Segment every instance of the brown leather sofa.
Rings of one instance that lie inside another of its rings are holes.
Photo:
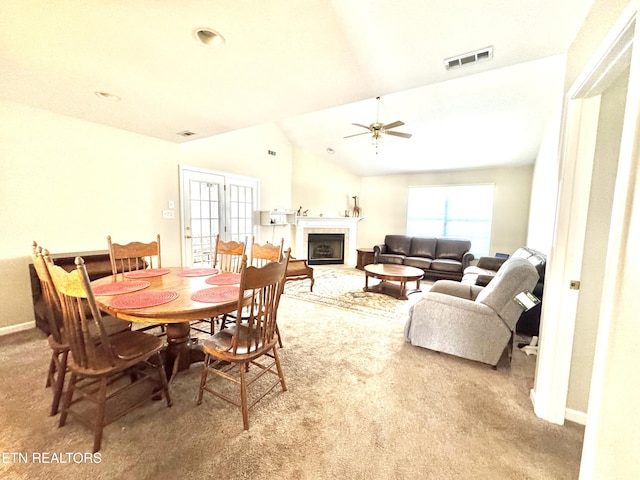
[[[425,273],[426,278],[461,280],[465,269],[475,257],[470,251],[471,244],[469,240],[445,238],[425,237],[414,237],[403,235],[386,235],[384,243],[374,246],[374,263],[397,264],[421,268]]]

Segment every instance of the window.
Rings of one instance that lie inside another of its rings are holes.
[[[470,240],[472,244],[471,250],[476,257],[489,255],[489,251],[494,192],[494,185],[485,185],[424,186],[420,187],[409,187],[407,222],[407,236],[426,236],[464,238]]]

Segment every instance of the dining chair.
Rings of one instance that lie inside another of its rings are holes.
[[[268,243],[261,245],[255,242],[255,235],[252,239],[250,254],[250,263],[252,266],[261,267],[272,261],[277,262],[281,260],[284,242],[284,238],[281,239],[279,245]]]
[[[236,273],[240,273],[243,257],[246,251],[246,238],[244,243],[235,241],[230,241],[226,242],[220,239],[219,233],[216,237],[216,245],[214,254],[212,267],[224,272]]]
[[[110,234],[107,238],[108,248],[112,271],[112,275],[151,268],[161,268],[161,257],[160,236],[158,233],[156,240],[146,243],[135,241],[125,244],[113,243]],[[166,334],[166,327],[162,324],[153,324],[144,326],[137,326],[135,330],[144,331],[152,330],[160,327],[160,331],[157,335],[162,336]]]
[[[255,243],[255,237],[252,237],[252,242],[250,254],[251,259],[250,264],[256,267],[262,267],[271,262],[278,262],[281,260],[282,256],[284,242],[284,238],[282,238],[279,245],[276,245],[268,243],[262,245]],[[278,344],[280,348],[283,348],[282,338],[276,323],[276,332],[278,335]],[[224,324],[220,327],[223,328]],[[234,316],[232,314],[228,316]]]
[[[93,426],[94,434],[93,453],[101,449],[103,428],[153,397],[164,395],[169,408],[171,403],[161,352],[164,343],[158,337],[138,331],[128,330],[112,336],[108,336],[92,291],[86,268],[82,257],[76,257],[76,270],[69,272],[47,261],[49,271],[60,298],[65,335],[70,349],[68,364],[70,375],[69,384],[62,404],[59,427],[65,426],[69,413],[84,424]],[[143,382],[149,382],[154,388],[150,387],[142,398],[132,395],[126,399],[133,405],[128,405],[110,418],[106,414],[107,401],[115,398],[120,394]],[[87,408],[81,408],[86,398],[96,405],[93,421],[88,416]],[[86,314],[83,305],[85,301],[89,304],[90,314]],[[73,398],[77,391],[79,398]]]
[[[113,243],[110,234],[107,238],[108,247],[113,276],[118,273],[127,272],[148,268],[161,268],[161,260],[160,235],[158,234],[156,240],[148,243],[144,243],[136,241],[124,244]]]
[[[235,241],[230,241],[226,242],[220,239],[219,233],[215,239],[215,250],[213,256],[213,262],[212,267],[217,269],[221,272],[236,273],[240,273],[243,257],[246,251],[246,238],[244,243]],[[191,322],[191,328],[199,332],[213,335],[215,330],[215,324],[219,322],[219,318],[207,318]],[[226,313],[221,320],[221,327],[224,326],[227,317]],[[206,330],[202,328],[202,324],[206,324],[208,328]]]
[[[203,341],[202,346],[205,357],[197,401],[200,406],[205,391],[241,409],[244,430],[249,428],[248,411],[279,384],[284,392],[287,389],[278,353],[278,335],[276,329],[277,313],[281,294],[284,287],[286,270],[290,249],[287,249],[281,262],[272,262],[260,268],[247,265],[247,259],[244,255],[241,267],[241,277],[238,301],[238,311],[241,311],[246,298],[250,299],[250,308],[246,317],[237,317],[234,324],[220,331]],[[265,374],[275,375],[276,379],[272,382],[260,382],[261,391],[248,399],[248,389]],[[215,376],[230,381],[238,391],[233,399],[227,388],[223,388],[219,379],[214,383]],[[250,369],[250,365],[257,367]]]
[[[67,360],[69,352],[69,346],[64,336],[61,303],[45,260],[45,256],[52,261],[48,251],[40,246],[34,241],[32,245],[32,262],[39,281],[45,306],[45,313],[50,333],[48,337],[48,343],[52,352],[47,375],[46,388],[53,387],[53,398],[50,413],[51,416],[58,414],[60,400],[64,389],[64,385],[67,369]],[[130,329],[132,323],[108,316],[104,316],[103,321],[108,335],[113,335]],[[88,306],[85,301],[84,308],[88,311]]]

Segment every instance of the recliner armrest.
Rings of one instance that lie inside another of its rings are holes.
[[[490,257],[480,257],[477,264],[477,267],[489,270],[497,271],[502,265],[506,260],[505,258],[494,257]]]
[[[494,275],[485,275],[479,274],[476,279],[475,285],[483,287],[487,285],[494,277]]]
[[[482,288],[474,285],[463,284],[459,282],[450,280],[438,280],[433,285],[429,291],[431,293],[439,293],[465,299],[474,301]]]

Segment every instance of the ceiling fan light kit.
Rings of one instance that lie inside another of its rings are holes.
[[[376,121],[368,126],[358,123],[352,123],[352,125],[367,129],[369,131],[350,135],[343,137],[344,138],[349,138],[362,135],[371,134],[371,141],[372,145],[376,146],[376,154],[378,144],[382,142],[385,135],[389,135],[404,138],[411,138],[412,134],[394,131],[391,129],[404,125],[404,122],[398,120],[385,125],[379,121],[379,114],[381,98],[376,96],[377,104],[377,108]]]

